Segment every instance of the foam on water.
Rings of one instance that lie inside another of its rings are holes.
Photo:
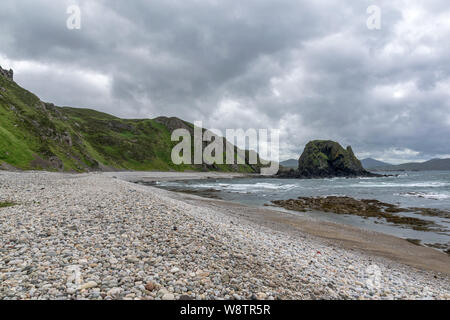
[[[357,184],[353,184],[349,187],[355,187],[376,188],[391,188],[404,187],[408,188],[421,187],[435,188],[446,187],[450,186],[450,183],[444,182],[434,182],[428,181],[430,182],[425,182],[403,183],[382,182],[378,183],[371,183],[361,182]]]
[[[203,189],[207,189],[222,190],[230,192],[247,193],[257,193],[266,190],[291,190],[295,188],[299,188],[300,186],[293,184],[266,183],[244,184],[246,183],[216,183],[212,184],[210,183],[204,184],[200,183],[198,184],[194,184],[190,185],[190,187]]]
[[[404,193],[396,193],[393,195],[397,195],[405,197],[413,197],[429,199],[435,200],[439,200],[450,199],[450,194],[446,193],[435,193],[417,192],[408,192]]]

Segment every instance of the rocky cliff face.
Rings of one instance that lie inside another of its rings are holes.
[[[284,176],[300,178],[315,178],[338,177],[374,176],[363,168],[361,163],[354,154],[350,146],[345,149],[337,142],[326,140],[316,140],[308,143],[305,148],[299,160],[299,164],[298,169],[283,174]]]
[[[0,75],[1,75],[10,80],[13,81],[13,71],[12,69],[8,70],[3,69],[0,65]]]

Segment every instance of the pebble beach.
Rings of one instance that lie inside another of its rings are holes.
[[[42,172],[0,172],[0,201],[14,202],[13,206],[0,208],[0,299],[83,299],[98,300],[125,299],[129,300],[252,299],[450,299],[450,274],[416,268],[367,253],[347,249],[305,234],[296,235],[272,229],[223,211],[189,203],[171,192],[130,182],[114,173],[67,174]]]

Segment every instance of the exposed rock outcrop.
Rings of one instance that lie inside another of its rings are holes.
[[[3,69],[0,65],[0,75],[1,75],[12,81],[13,81],[13,76],[14,74],[12,69],[8,70]]]
[[[378,176],[365,170],[360,162],[355,156],[351,147],[349,145],[346,150],[338,143],[330,140],[316,140],[308,143],[305,148],[299,160],[299,164],[298,169],[280,173],[280,177],[305,178],[347,177],[370,176]]]

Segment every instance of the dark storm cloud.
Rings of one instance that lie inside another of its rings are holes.
[[[450,155],[448,139],[450,135],[450,13],[448,1],[293,1],[282,0],[218,1],[42,1],[3,0],[0,15],[0,63],[16,68],[16,80],[46,100],[62,105],[96,108],[123,117],[152,117],[160,115],[178,116],[190,121],[202,120],[206,126],[220,129],[241,127],[281,128],[281,157],[298,156],[309,139],[333,139],[352,146],[359,155],[395,161]],[[72,4],[79,4],[82,14],[82,30],[67,30],[66,25],[66,8]],[[367,7],[373,4],[380,6],[382,15],[381,30],[370,30],[366,27]]]

